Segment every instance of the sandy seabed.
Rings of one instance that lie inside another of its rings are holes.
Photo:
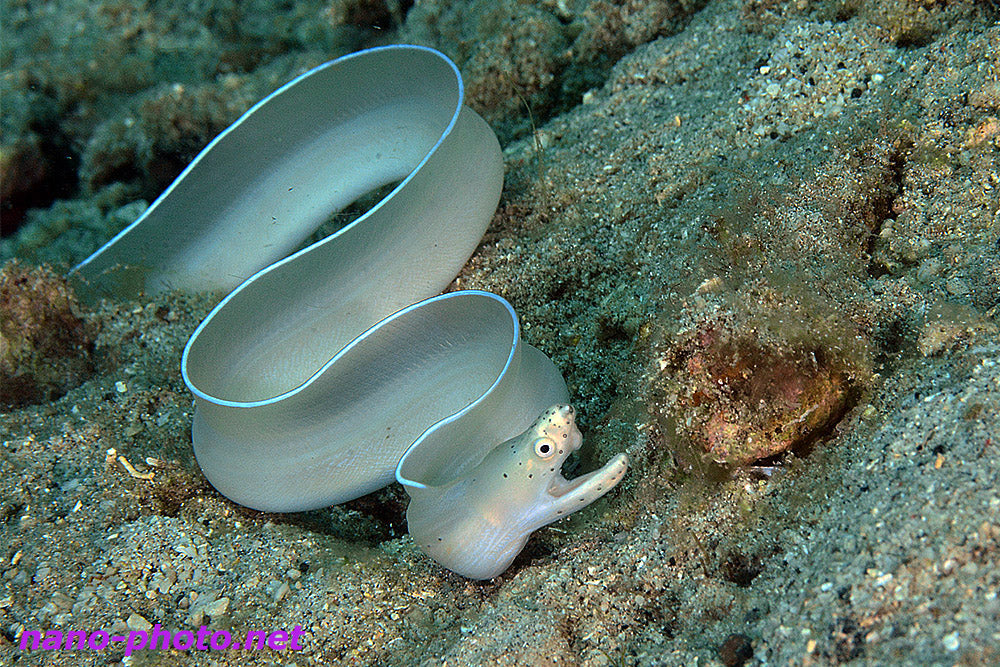
[[[0,417],[0,660],[11,665],[812,665],[1000,665],[1000,267],[1000,26],[993,2],[715,0],[711,2],[397,2],[102,3],[3,1],[2,261],[17,258],[0,283],[0,363],[9,403]],[[579,472],[626,450],[634,465],[618,489],[586,510],[538,532],[509,571],[489,582],[467,581],[424,557],[405,533],[405,495],[398,485],[340,507],[296,515],[261,514],[232,504],[205,482],[190,451],[192,400],[179,375],[180,351],[214,298],[175,294],[139,302],[72,305],[56,277],[34,266],[46,262],[63,272],[136,217],[197,150],[260,97],[304,69],[357,48],[390,41],[428,43],[456,59],[466,76],[470,103],[498,129],[508,166],[505,191],[491,228],[453,287],[493,290],[511,300],[522,318],[525,339],[551,356],[566,376],[586,436]],[[183,650],[21,651],[24,631],[102,630],[120,635],[158,625],[172,630],[246,632],[302,629],[302,650]],[[54,327],[73,336],[39,336]]]

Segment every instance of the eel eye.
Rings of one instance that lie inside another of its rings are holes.
[[[543,459],[548,459],[552,457],[556,450],[555,442],[549,438],[545,437],[536,440],[534,444],[534,448],[536,455]]]

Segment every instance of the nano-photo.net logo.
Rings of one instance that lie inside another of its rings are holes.
[[[223,629],[213,630],[204,625],[195,630],[167,630],[156,624],[149,630],[131,630],[125,635],[113,635],[103,630],[46,630],[25,630],[19,638],[19,648],[24,651],[50,651],[79,650],[102,651],[110,646],[124,645],[126,657],[140,650],[216,651],[231,650],[254,650],[269,649],[277,651],[303,649],[300,640],[305,631],[297,624],[291,631],[277,630],[269,632],[251,630],[244,633],[232,633]]]

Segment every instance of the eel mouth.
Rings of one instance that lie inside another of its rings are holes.
[[[562,476],[561,470],[554,473],[548,485],[547,491],[553,498],[560,499],[576,495],[583,496],[591,496],[591,500],[599,498],[616,486],[623,477],[628,465],[628,458],[626,454],[620,453],[599,469],[569,480]]]

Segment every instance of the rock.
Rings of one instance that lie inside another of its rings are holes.
[[[964,296],[970,293],[969,285],[963,280],[959,278],[953,277],[946,282],[946,288],[949,293],[955,296]]]
[[[0,407],[16,407],[55,399],[80,384],[92,374],[91,354],[95,333],[94,327],[84,320],[74,294],[65,280],[46,267],[30,268],[12,260],[0,272]]]
[[[275,603],[280,603],[290,592],[290,585],[286,582],[282,582],[275,592],[273,598]]]
[[[806,449],[820,435],[828,431],[850,407],[853,381],[849,364],[818,346],[777,345],[737,331],[706,324],[689,337],[679,339],[658,361],[659,375],[656,381],[669,399],[674,426],[683,438],[721,464],[743,465],[790,450]]]
[[[147,631],[152,628],[152,624],[147,619],[140,615],[133,612],[126,620],[125,624],[130,630],[143,631]]]
[[[228,611],[230,600],[228,597],[221,597],[206,605],[203,609],[205,614],[206,614],[214,619],[223,615]]]
[[[750,639],[746,635],[739,633],[735,633],[728,636],[719,649],[719,655],[722,662],[727,667],[739,667],[753,656],[753,649]]]

